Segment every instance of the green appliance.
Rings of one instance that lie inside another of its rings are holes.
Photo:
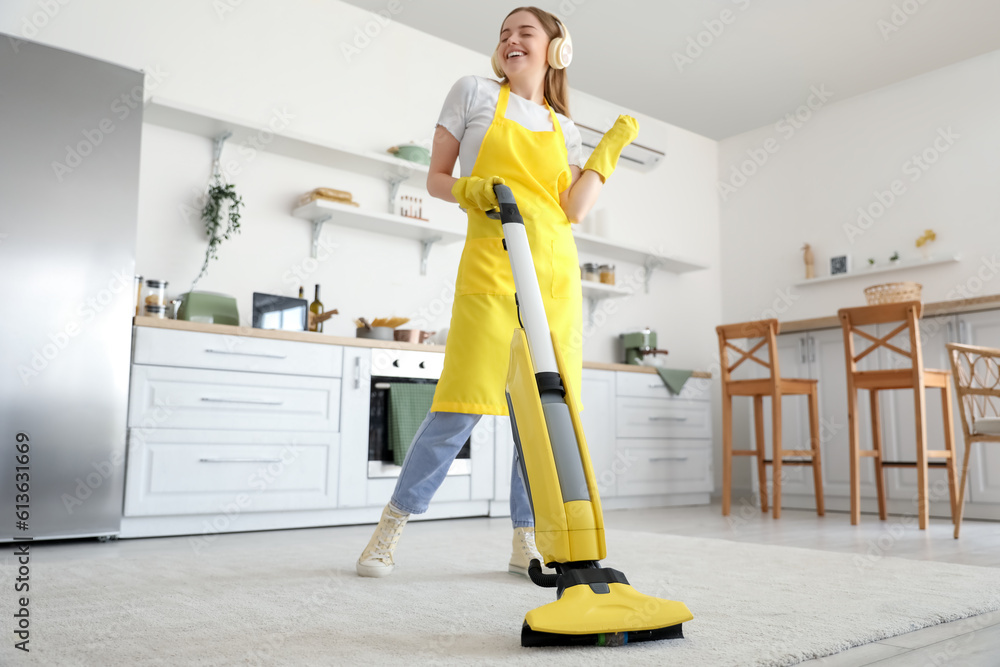
[[[239,326],[239,320],[236,297],[220,293],[201,291],[195,291],[181,294],[181,301],[177,314],[177,319],[195,322],[221,324]]]
[[[639,365],[642,359],[647,355],[667,354],[668,350],[656,349],[657,343],[657,334],[646,328],[620,334],[619,338],[622,355],[626,364]]]

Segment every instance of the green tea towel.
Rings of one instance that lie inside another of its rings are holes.
[[[675,395],[680,393],[685,383],[692,375],[693,371],[687,370],[669,369],[656,367],[658,374],[667,387],[670,392]]]
[[[429,412],[437,385],[429,383],[390,383],[388,419],[389,425],[389,446],[393,453],[395,465],[401,465],[419,427]]]

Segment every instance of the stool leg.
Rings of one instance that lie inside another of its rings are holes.
[[[782,446],[782,415],[781,410],[782,398],[779,390],[772,397],[772,449],[773,453],[772,462],[773,518],[779,520],[781,512],[782,461],[783,457]]]
[[[870,401],[872,424],[872,432],[873,448],[876,453],[874,459],[879,516],[884,522],[887,518],[885,483],[882,462],[882,443],[881,430],[880,407],[877,389],[870,389]]]
[[[755,432],[759,486],[760,502],[761,512],[766,514],[769,510],[768,505],[768,498],[766,468],[765,460],[766,458],[766,447],[764,430],[763,397],[760,395],[754,395]]]
[[[924,395],[925,387],[922,379],[914,389],[916,438],[918,507],[919,517],[919,527],[922,531],[927,529],[929,517],[928,478],[926,424],[926,403]]]
[[[812,455],[812,464],[814,480],[814,488],[816,499],[817,514],[822,517],[825,513],[821,466],[820,433],[818,406],[818,389],[814,384],[808,396],[809,404],[810,436]]]
[[[966,440],[961,479],[961,483],[959,489],[958,503],[954,531],[954,537],[956,540],[959,536],[960,528],[964,512],[964,497],[967,481],[967,476],[971,452],[973,443]]]
[[[851,525],[857,525],[860,520],[860,492],[859,469],[859,427],[857,415],[857,390],[854,386],[849,375],[848,398],[848,406],[850,465],[851,518]]]
[[[726,392],[724,386],[722,401],[723,422],[722,426],[723,434],[723,477],[722,516],[729,516],[730,512],[732,476],[732,442],[733,438],[732,427],[732,396]]]
[[[957,525],[958,507],[957,454],[954,441],[954,427],[952,409],[952,397],[951,377],[946,375],[946,383],[942,390],[941,398],[942,402],[945,447],[949,454],[947,461],[947,470],[951,508],[953,522]]]

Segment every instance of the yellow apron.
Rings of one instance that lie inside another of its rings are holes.
[[[505,117],[510,90],[506,83],[501,88],[494,118],[486,133],[471,175],[483,178],[501,176],[513,192],[523,218],[550,328],[556,335],[578,402],[582,371],[582,297],[578,257],[569,222],[559,203],[559,193],[569,187],[572,177],[563,132],[554,112],[546,102],[554,130],[534,132]],[[512,335],[519,326],[514,297],[515,290],[509,259],[502,245],[501,221],[488,218],[482,210],[469,210],[467,237],[457,274],[456,290],[442,374],[437,385],[431,411],[507,415],[505,385]]]

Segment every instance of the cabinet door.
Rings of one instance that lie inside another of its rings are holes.
[[[880,391],[883,431],[883,446],[885,459],[892,461],[916,461],[916,430],[914,392],[908,389]],[[921,318],[919,325],[923,362],[926,369],[950,370],[945,344],[952,341],[956,331],[954,316]],[[942,411],[942,390],[928,388],[925,392],[925,413],[926,449],[945,450],[944,422]],[[887,497],[911,501],[917,496],[917,471],[911,468],[896,468],[886,471]],[[929,476],[929,489],[931,502],[949,502],[949,494],[946,473],[943,469],[933,469]],[[879,352],[880,369],[910,368],[910,359],[882,348]],[[910,351],[909,334],[905,330],[889,342],[906,351]],[[960,444],[962,440],[960,421],[953,419],[952,432],[955,444]],[[878,326],[878,337],[883,336],[895,329],[899,323],[889,323]]]
[[[582,377],[581,399],[585,407],[580,415],[589,451],[593,473],[598,487],[599,494],[603,497],[611,497],[615,495],[617,473],[614,468],[615,454],[615,421],[616,375],[625,375],[612,371],[589,369],[584,369]],[[658,376],[645,377],[659,381]]]
[[[474,500],[488,500],[494,498],[495,460],[494,449],[495,445],[497,421],[507,417],[496,417],[492,415],[484,415],[474,429],[470,437],[470,452],[471,464],[470,487],[470,497]]]
[[[785,378],[812,378],[809,360],[808,335],[804,332],[777,336],[779,375]],[[784,397],[782,404],[782,448],[787,449],[808,449],[809,428],[807,402],[804,397]],[[811,469],[798,466],[783,468],[783,493],[811,493],[812,483],[805,485],[805,478],[811,475]],[[767,457],[773,460],[772,405],[770,397],[764,397],[762,405],[764,416],[764,437]],[[751,401],[749,412],[751,417],[750,428],[752,446],[756,447],[756,423],[752,399],[745,398],[741,400]],[[759,491],[759,481],[757,477],[757,458],[751,458],[751,467],[754,478],[754,488]],[[768,370],[754,363],[757,377],[767,377]],[[770,478],[768,489],[770,490],[774,478]],[[772,472],[769,467],[768,474]]]
[[[494,462],[494,489],[493,500],[501,502],[510,500],[510,484],[514,447],[513,439],[509,417],[495,417],[495,424],[494,443],[495,449]]]
[[[341,427],[341,454],[339,474],[339,496],[338,503],[340,507],[361,507],[367,504],[370,387],[371,383],[371,348],[344,348],[344,375],[341,396],[341,412],[343,416]]]
[[[972,503],[1000,503],[1000,443],[984,442],[975,446],[970,459],[968,497]],[[962,334],[962,342],[973,345],[1000,349],[1000,309],[960,315],[959,320],[959,329]],[[956,411],[956,420],[959,424],[959,431],[961,434],[960,418]]]

